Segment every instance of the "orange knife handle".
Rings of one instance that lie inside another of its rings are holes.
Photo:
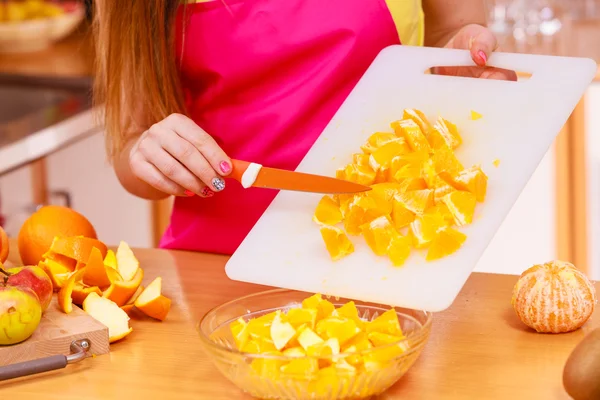
[[[233,159],[231,159],[232,165],[232,170],[230,174],[226,177],[232,178],[236,180],[241,183],[241,180],[244,173],[247,169],[250,164],[250,162]]]

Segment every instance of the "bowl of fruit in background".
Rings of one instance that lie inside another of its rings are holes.
[[[43,50],[72,33],[85,17],[85,8],[84,4],[76,1],[62,2],[43,0],[10,0],[0,2],[0,53],[16,53],[31,52]]]
[[[203,316],[198,325],[199,334],[205,349],[220,372],[241,390],[257,398],[270,399],[330,399],[365,398],[382,393],[400,379],[416,361],[429,338],[433,314],[429,312],[397,308],[339,298],[327,298],[317,294],[310,296],[305,293],[284,289],[275,289],[239,298],[212,309]]]

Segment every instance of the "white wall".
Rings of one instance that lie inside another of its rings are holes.
[[[151,247],[152,241],[150,203],[128,194],[121,186],[106,160],[102,133],[100,132],[49,156],[47,160],[48,184],[50,190],[67,190],[71,195],[73,208],[85,215],[95,227],[100,239],[110,245],[117,245],[120,240],[124,240],[134,247]],[[31,185],[28,168],[23,168],[0,178],[1,212],[7,216],[9,234],[14,235],[27,215],[21,210],[31,203]]]

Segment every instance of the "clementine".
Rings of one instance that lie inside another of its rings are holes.
[[[50,205],[42,207],[28,218],[22,226],[18,235],[18,247],[22,262],[26,265],[36,265],[41,261],[43,256],[49,249],[53,241],[55,236],[65,237],[76,236],[80,235],[86,237],[96,239],[97,235],[95,230],[89,220],[79,213],[69,208],[61,206]]]
[[[586,276],[571,263],[556,260],[546,263],[532,266],[521,274],[513,289],[511,303],[519,319],[526,325],[541,333],[563,333],[573,331],[583,326],[593,313],[597,302],[595,287]]]

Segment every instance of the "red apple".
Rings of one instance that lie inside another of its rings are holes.
[[[13,286],[31,288],[38,297],[43,312],[48,308],[52,299],[53,291],[53,287],[52,282],[44,270],[38,266],[27,266],[23,267],[16,267],[5,270],[8,274],[7,284]]]
[[[10,345],[22,342],[30,337],[36,330],[40,322],[42,314],[42,309],[37,296],[31,288],[23,287],[11,286],[0,280],[0,345]]]

